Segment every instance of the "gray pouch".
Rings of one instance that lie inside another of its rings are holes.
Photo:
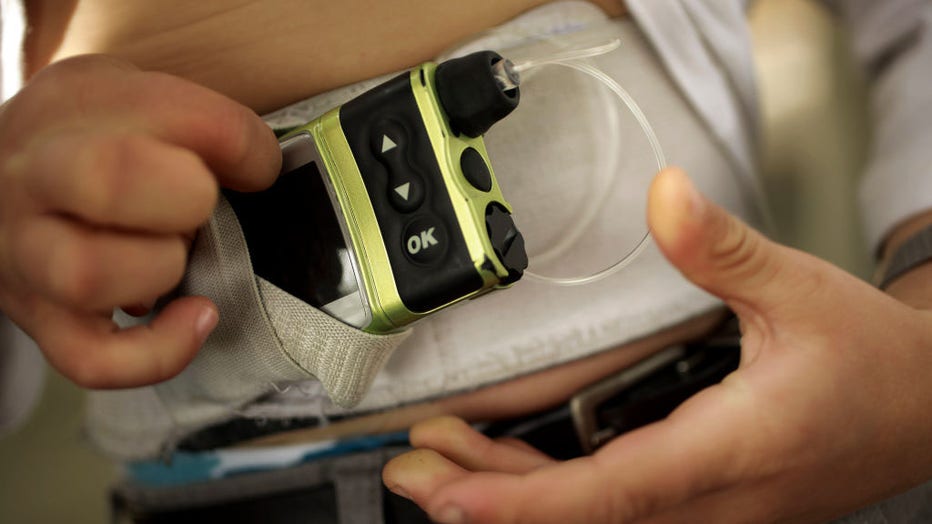
[[[199,233],[181,289],[181,294],[207,296],[219,307],[220,322],[192,363],[176,378],[157,386],[159,394],[170,410],[185,420],[184,413],[213,405],[228,407],[239,405],[273,390],[273,384],[313,379],[319,380],[334,403],[342,407],[352,407],[360,402],[377,374],[394,350],[407,336],[408,332],[386,335],[374,335],[357,330],[312,307],[253,274],[246,243],[231,206],[222,197],[210,221]]]

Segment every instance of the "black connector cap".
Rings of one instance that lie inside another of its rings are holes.
[[[451,126],[455,132],[474,138],[483,134],[494,124],[509,114],[517,107],[520,96],[516,74],[508,67],[499,67],[497,72],[495,66],[504,60],[500,55],[492,51],[480,51],[463,57],[446,61],[439,65],[436,71],[436,85],[441,104],[449,119]]]

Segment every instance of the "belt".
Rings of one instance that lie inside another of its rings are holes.
[[[590,386],[576,393],[569,402],[553,410],[491,424],[483,431],[490,437],[514,437],[522,440],[555,458],[565,460],[592,453],[611,439],[644,425],[663,419],[684,401],[699,391],[717,383],[737,368],[740,361],[740,334],[737,318],[730,318],[706,338],[690,343],[669,347],[637,364]]]
[[[347,517],[341,514],[335,487],[331,483],[317,486],[288,490],[256,497],[245,496],[236,500],[171,510],[153,511],[139,510],[119,495],[112,496],[113,520],[114,524],[196,524],[207,523],[240,524],[303,524],[307,523],[322,524],[340,524],[350,522],[378,524],[378,518],[359,514]],[[424,511],[412,502],[389,491],[383,487],[381,491],[380,515],[384,524],[428,524],[432,522]]]
[[[693,394],[720,381],[737,367],[740,360],[740,336],[736,319],[732,318],[706,338],[690,343],[669,347],[634,366],[581,390],[567,403],[557,408],[518,418],[493,422],[484,426],[482,431],[492,438],[505,436],[519,438],[555,458],[568,459],[590,453],[616,436],[663,418]],[[309,515],[315,516],[314,522],[358,522],[415,523],[429,522],[426,515],[411,503],[374,484],[382,494],[374,496],[381,501],[372,506],[379,516],[348,517],[337,511],[338,492],[333,483],[315,481],[307,484],[275,481],[276,475],[283,476],[287,473],[261,472],[272,480],[252,483],[263,486],[254,493],[241,487],[220,489],[227,492],[226,498],[206,496],[204,504],[192,504],[181,487],[178,498],[185,501],[182,508],[172,509],[170,504],[147,509],[130,491],[116,490],[113,499],[117,522],[163,523],[218,521],[229,523],[248,522],[287,523],[308,520]],[[371,481],[378,483],[382,463],[405,448],[382,451],[378,459],[369,462]],[[355,460],[360,454],[322,460],[320,467],[328,471],[341,469],[339,462]],[[245,479],[222,479],[215,482],[219,485]],[[267,489],[273,482],[279,482],[280,488]],[[297,468],[316,467],[314,463]]]

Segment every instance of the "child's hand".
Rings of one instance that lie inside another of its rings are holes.
[[[37,341],[52,366],[82,386],[98,388],[135,386],[164,380],[179,372],[195,354],[218,320],[216,307],[204,297],[186,297],[171,302],[149,325],[121,330],[110,320],[114,308],[149,304],[178,285],[184,272],[188,248],[196,228],[208,219],[217,199],[218,185],[241,190],[259,190],[274,182],[282,158],[273,133],[251,110],[203,87],[160,73],[142,72],[129,64],[98,55],[65,60],[46,68],[0,110],[0,309]]]

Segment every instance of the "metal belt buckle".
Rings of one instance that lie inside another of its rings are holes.
[[[599,407],[606,401],[620,394],[655,372],[683,358],[687,352],[683,345],[678,345],[667,348],[635,365],[585,388],[572,397],[570,401],[571,417],[582,448],[586,454],[590,454],[617,435],[617,430],[611,426],[602,427],[597,415]]]

